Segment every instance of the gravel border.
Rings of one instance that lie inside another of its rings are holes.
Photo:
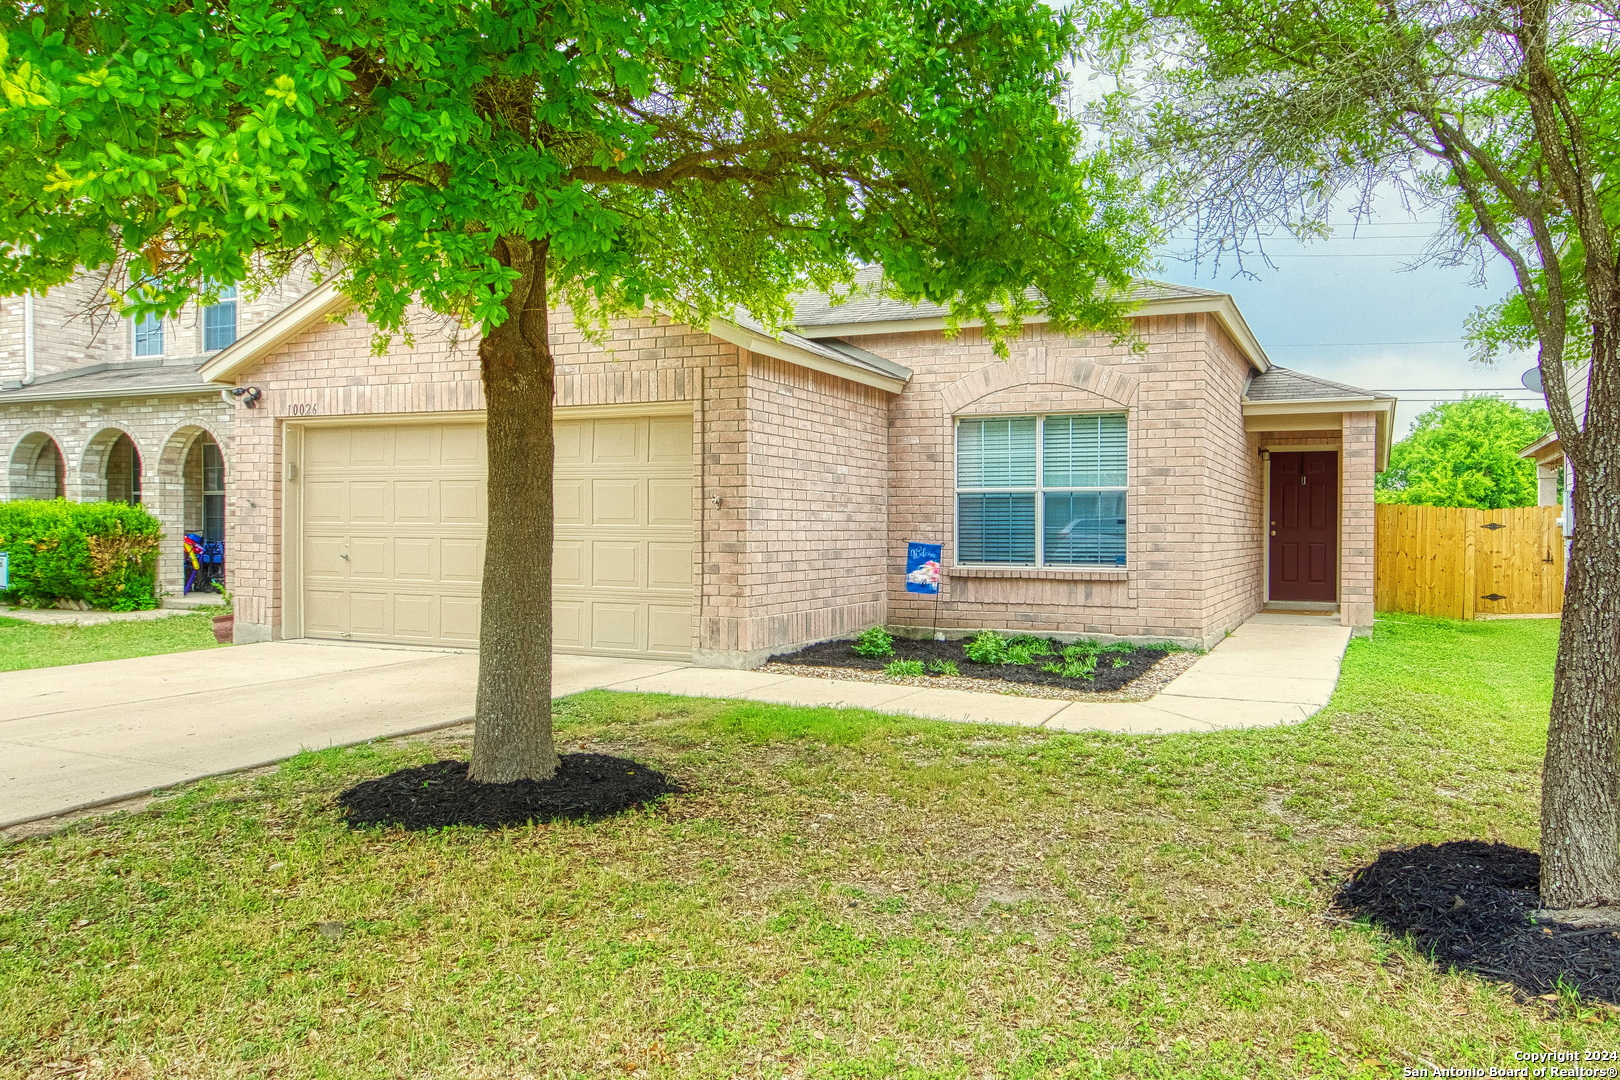
[[[1118,691],[1092,692],[1035,684],[1010,683],[1006,681],[944,676],[892,677],[878,671],[768,662],[755,670],[767,673],[857,682],[882,683],[937,689],[949,689],[1011,696],[1093,702],[1127,702],[1147,700],[1161,691],[1168,683],[1191,667],[1204,654],[1191,651],[1176,651],[1168,653],[1146,672]]]

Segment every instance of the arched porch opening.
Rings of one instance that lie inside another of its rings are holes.
[[[164,509],[160,515],[170,539],[166,541],[161,575],[166,587],[179,594],[224,589],[225,574],[226,506],[226,473],[223,448],[213,433],[196,422],[180,426],[166,440],[156,471],[163,494]]]
[[[86,446],[81,472],[81,499],[86,502],[113,501],[140,505],[144,500],[143,456],[131,435],[120,428],[107,428],[97,433]]]
[[[23,437],[15,446],[10,459],[8,473],[8,491],[10,499],[45,499],[66,498],[66,475],[65,460],[59,445],[52,436],[44,432],[33,432]]]

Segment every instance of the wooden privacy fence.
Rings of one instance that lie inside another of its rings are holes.
[[[1562,609],[1565,568],[1565,548],[1556,507],[1531,507],[1496,510],[1381,504],[1376,507],[1376,560],[1375,603],[1376,609],[1464,619],[1488,615],[1556,614]]]

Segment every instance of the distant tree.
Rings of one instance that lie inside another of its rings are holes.
[[[550,778],[558,764],[550,718],[553,364],[549,312],[562,303],[596,326],[611,315],[657,310],[702,327],[741,308],[777,326],[789,318],[792,291],[848,283],[862,264],[881,264],[892,296],[948,304],[954,319],[982,320],[999,343],[1040,296],[1056,326],[1123,327],[1119,300],[1146,251],[1147,231],[1104,146],[1089,144],[1061,99],[1077,33],[1071,19],[1038,0],[667,0],[442,0],[438,2],[274,0],[42,0],[0,6],[0,295],[48,288],[91,266],[123,279],[131,314],[171,313],[189,298],[308,256],[328,268],[352,303],[386,333],[403,330],[413,304],[477,327],[487,419],[489,501],[472,778],[492,782]]]
[[[1497,397],[1483,395],[1437,405],[1419,416],[1411,433],[1392,446],[1388,468],[1375,479],[1378,502],[1489,509],[1535,505],[1537,494],[1535,463],[1519,457],[1518,451],[1551,431],[1551,421],[1546,410],[1531,410]]]

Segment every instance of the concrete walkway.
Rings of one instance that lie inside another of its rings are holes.
[[[166,600],[164,606],[154,609],[124,612],[116,612],[95,610],[39,609],[19,608],[0,605],[0,618],[9,618],[41,625],[74,626],[96,626],[115,622],[144,621],[175,616],[194,614],[203,605],[195,603],[170,603]],[[216,598],[214,607],[222,603]]]
[[[271,763],[302,751],[433,730],[467,721],[473,710],[477,655],[471,652],[307,642],[277,642],[0,674],[0,828],[144,794],[186,781]],[[1306,616],[1262,615],[1250,620],[1151,700],[1138,703],[1088,703],[781,675],[612,658],[556,656],[552,692],[559,697],[594,688],[740,699],[794,705],[849,706],[944,720],[1132,733],[1198,731],[1291,723],[1313,714],[1332,694],[1349,631],[1325,620]]]
[[[943,720],[1028,726],[1067,731],[1097,730],[1120,733],[1170,733],[1281,725],[1304,720],[1325,705],[1332,695],[1351,630],[1325,617],[1262,613],[1251,618],[1155,696],[1143,702],[1086,702],[925,688],[901,684],[845,681],[753,671],[683,668],[610,684],[613,690],[728,698],[796,705],[845,706]]]

